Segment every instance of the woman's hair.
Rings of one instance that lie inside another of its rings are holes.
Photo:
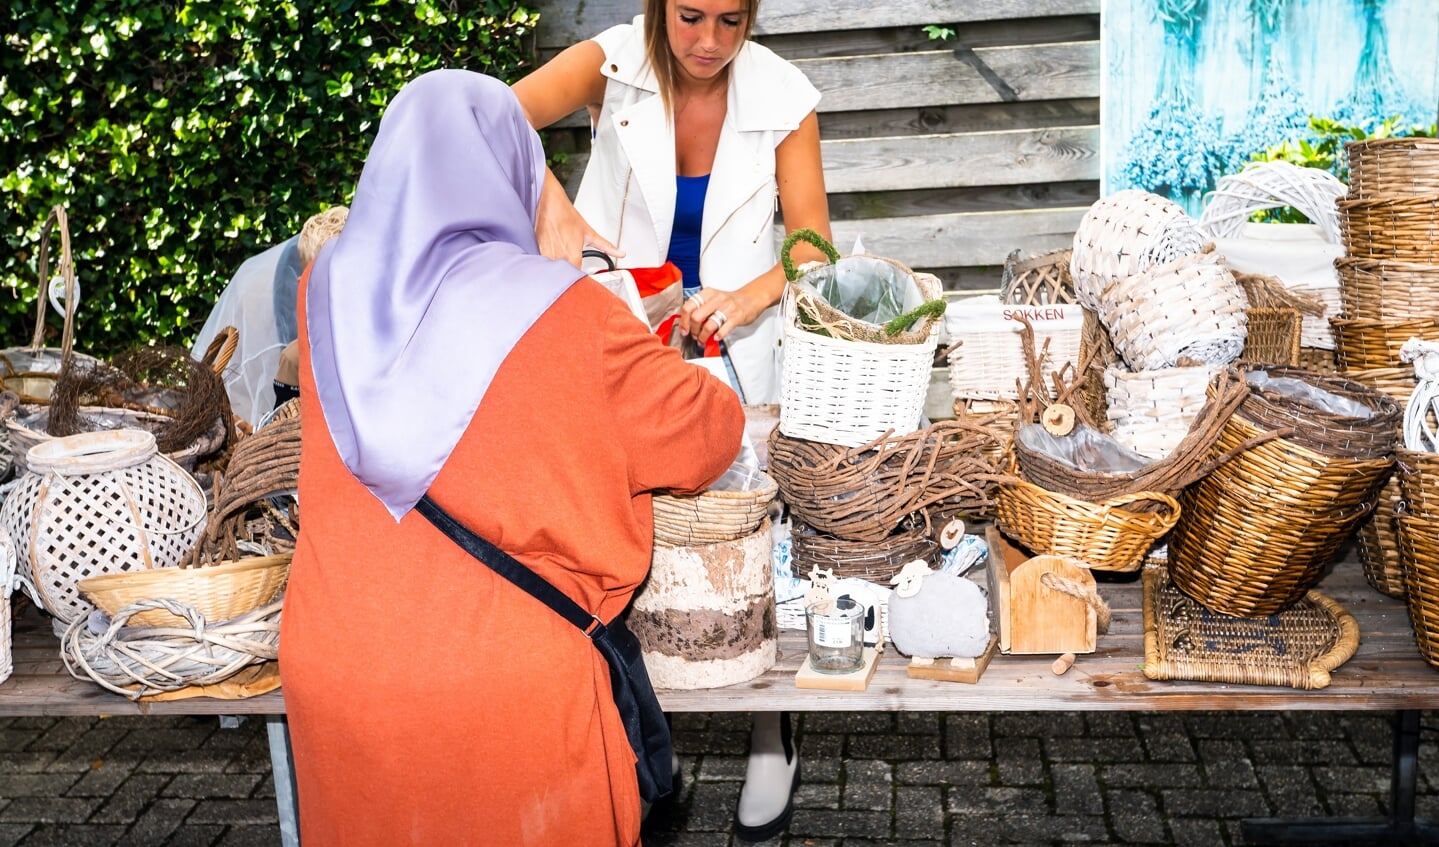
[[[673,0],[644,0],[644,33],[647,57],[658,82],[661,96],[667,115],[672,115],[674,91],[677,74],[677,67],[666,32],[667,18],[667,5]],[[743,22],[741,36],[742,40],[749,40],[758,12],[759,0],[743,0],[747,13]]]
[[[347,219],[349,209],[344,206],[333,206],[307,220],[302,229],[298,244],[299,256],[303,265],[308,266],[318,254],[322,246],[340,233]]]

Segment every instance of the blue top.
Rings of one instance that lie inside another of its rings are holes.
[[[678,267],[682,273],[685,295],[698,291],[701,286],[699,270],[703,211],[710,174],[696,177],[676,176],[676,198],[674,218],[667,259]]]

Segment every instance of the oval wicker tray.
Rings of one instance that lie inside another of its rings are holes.
[[[142,600],[168,599],[195,608],[207,622],[219,623],[244,615],[279,598],[286,584],[291,560],[291,554],[247,558],[194,568],[164,568],[108,574],[79,581],[78,587],[94,605],[113,618],[125,607]],[[184,620],[161,607],[131,615],[131,625],[158,627],[187,625]]]

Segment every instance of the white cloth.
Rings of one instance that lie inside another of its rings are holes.
[[[746,42],[731,65],[726,117],[720,134],[703,213],[700,272],[705,287],[735,290],[771,268],[778,259],[779,238],[773,223],[778,191],[775,176],[775,148],[817,105],[820,95],[799,70],[762,46]],[[591,154],[576,200],[576,208],[597,231],[627,253],[620,263],[623,267],[656,267],[666,260],[672,230],[676,196],[674,128],[668,119],[644,50],[643,15],[628,24],[612,27],[594,38],[607,56],[601,70],[607,80],[604,102],[594,126]],[[778,402],[781,333],[777,307],[771,307],[758,320],[733,330],[725,340],[748,404]]]
[[[244,261],[221,294],[192,346],[192,356],[200,357],[220,330],[233,325],[238,333],[236,350],[224,374],[224,382],[234,413],[253,426],[272,410],[275,402],[273,383],[283,348],[295,338],[294,292],[300,271],[296,236]],[[277,314],[276,290],[288,291],[289,314]]]

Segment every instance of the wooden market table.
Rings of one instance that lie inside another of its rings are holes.
[[[1149,680],[1141,672],[1144,650],[1140,575],[1110,576],[1098,588],[1113,610],[1110,631],[1099,639],[1097,652],[1081,656],[1067,675],[1055,677],[1050,668],[1053,656],[996,656],[976,685],[908,678],[905,659],[892,649],[885,652],[867,690],[843,692],[796,688],[794,676],[806,654],[804,633],[782,629],[777,666],[755,680],[718,689],[658,692],[663,706],[669,711],[820,711],[1377,710],[1395,710],[1395,760],[1391,819],[1376,821],[1249,821],[1244,832],[1249,844],[1286,839],[1300,843],[1386,838],[1395,843],[1439,843],[1439,828],[1414,819],[1419,710],[1439,708],[1439,671],[1424,662],[1417,651],[1404,604],[1370,589],[1352,553],[1333,566],[1318,588],[1354,614],[1362,634],[1357,654],[1334,672],[1328,688],[1306,691],[1280,687]],[[149,714],[267,715],[285,844],[298,843],[282,690],[239,702],[204,698],[139,704],[72,677],[64,670],[48,620],[23,600],[16,603],[13,676],[0,686],[0,715],[64,716]]]

